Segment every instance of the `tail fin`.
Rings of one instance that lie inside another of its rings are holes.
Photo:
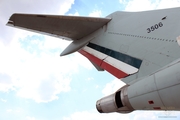
[[[101,34],[98,34],[95,39],[94,39],[85,47],[79,51],[82,54],[101,68],[106,70],[118,78],[125,78],[123,81],[127,82],[125,77],[130,81],[140,77],[146,76],[177,59],[180,57],[180,49],[177,43],[176,39],[180,34],[180,16],[179,11],[180,13],[180,8],[171,8],[173,9],[156,10],[152,11],[138,12],[115,12],[108,16],[113,19],[107,24],[108,25],[103,27]],[[136,73],[135,78],[127,77],[131,75]]]

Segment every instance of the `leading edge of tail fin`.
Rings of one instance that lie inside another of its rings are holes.
[[[138,72],[139,69],[142,62],[142,60],[138,59],[122,53],[118,52],[115,51],[108,48],[103,47],[95,44],[93,43],[89,43],[88,45],[83,48],[84,49],[79,50],[79,52],[102,69],[106,70],[107,71],[116,77],[120,79],[120,78],[124,78],[128,76],[137,72]]]

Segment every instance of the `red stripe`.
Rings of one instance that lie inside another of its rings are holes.
[[[162,108],[158,107],[153,107],[155,111],[156,110],[160,110]]]
[[[102,68],[106,70],[110,73],[116,77],[120,79],[121,78],[123,78],[129,75],[127,74],[122,71],[107,63],[103,61],[103,63],[101,65]]]
[[[118,69],[102,60],[87,52],[83,50],[80,50],[79,53],[80,53],[86,57],[90,60],[95,63],[99,66],[107,71],[116,77],[120,79],[121,78],[123,78],[129,75],[124,72]]]
[[[77,51],[86,57],[90,60],[95,63],[99,66],[100,66],[103,61],[104,60],[102,60],[98,58],[83,50],[79,50],[81,51]]]

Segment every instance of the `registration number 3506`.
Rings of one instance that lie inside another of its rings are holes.
[[[152,33],[150,32],[154,31],[159,28],[163,26],[163,23],[161,22],[157,23],[159,24],[155,24],[155,25],[148,28],[147,29],[147,33]]]

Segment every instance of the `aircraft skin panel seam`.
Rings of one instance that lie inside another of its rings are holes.
[[[87,46],[98,51],[103,53],[114,58],[130,65],[137,68],[138,69],[140,68],[142,61],[143,60],[138,59],[122,53],[112,50],[111,49],[100,46],[93,43],[89,43]]]
[[[98,65],[102,68],[109,72],[116,77],[120,79],[121,78],[127,77],[128,75],[128,74],[122,71],[106,62],[100,59],[89,53],[84,50],[79,50],[78,52],[82,54],[82,55],[86,57],[90,60],[97,64]]]

